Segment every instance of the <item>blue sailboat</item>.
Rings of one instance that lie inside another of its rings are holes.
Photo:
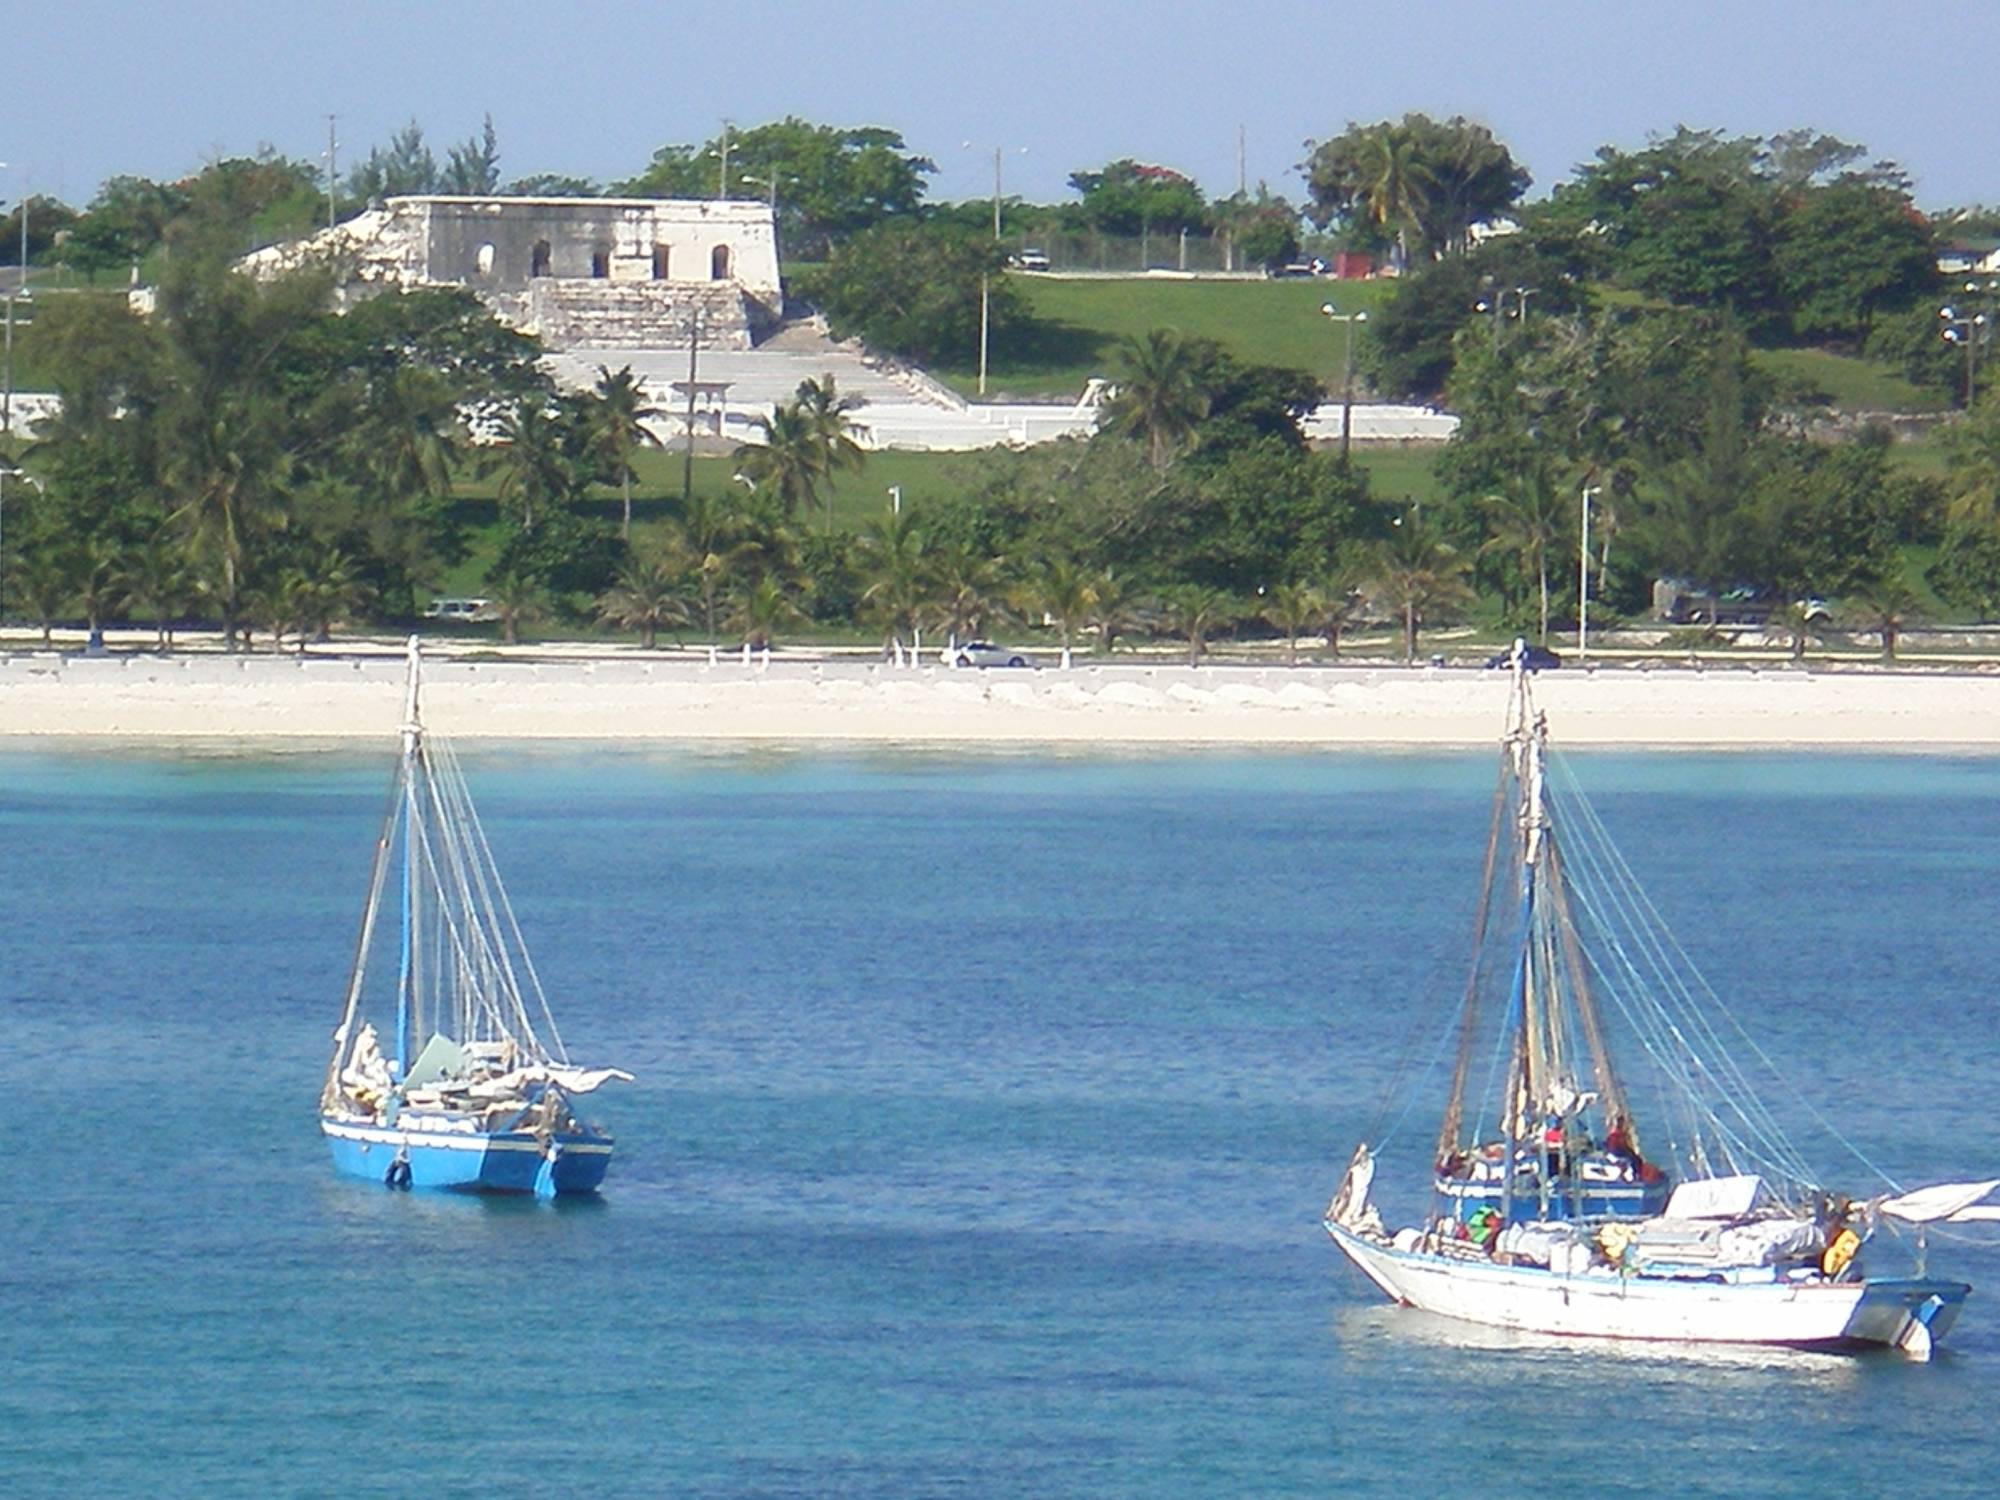
[[[426,731],[420,715],[421,650],[412,636],[395,792],[377,844],[357,949],[320,1102],[321,1127],[338,1172],[400,1188],[437,1188],[550,1196],[595,1192],[606,1174],[615,1144],[609,1132],[578,1114],[576,1101],[626,1072],[571,1064],[499,876],[450,743]],[[398,888],[393,1019],[386,982],[369,985],[384,896],[393,872]],[[381,1009],[386,1038],[369,1016],[371,999]]]

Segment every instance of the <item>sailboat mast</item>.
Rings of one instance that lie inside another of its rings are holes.
[[[1537,965],[1535,961],[1536,890],[1546,825],[1543,801],[1543,766],[1538,727],[1532,720],[1523,642],[1517,640],[1513,657],[1513,700],[1515,723],[1510,735],[1520,790],[1520,876],[1519,939],[1510,1016],[1514,1034],[1513,1049],[1517,1062],[1505,1120],[1507,1183],[1512,1183],[1515,1161],[1524,1134],[1539,1131],[1540,1122],[1528,1116],[1537,1107],[1549,1061],[1543,1043],[1544,1018],[1537,988]]]
[[[403,817],[404,825],[402,873],[402,916],[397,1007],[397,1063],[400,1074],[407,1076],[411,1060],[410,1041],[413,953],[415,931],[413,864],[417,814],[416,781],[422,734],[419,709],[420,646],[414,634],[408,641],[408,668],[404,722],[401,728],[403,747],[402,779],[404,799]]]

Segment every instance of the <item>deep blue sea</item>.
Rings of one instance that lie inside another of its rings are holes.
[[[0,1496],[1244,1495],[1989,1493],[2000,1381],[2000,1251],[1934,1243],[1931,1264],[1981,1285],[1936,1363],[1510,1342],[1379,1305],[1316,1223],[1356,1138],[1385,1127],[1385,1087],[1401,1061],[1426,1092],[1396,1131],[1383,1171],[1426,1152],[1443,1078],[1424,1073],[1458,986],[1494,774],[1488,755],[1174,756],[715,754],[485,748],[466,756],[474,793],[573,1056],[639,1075],[598,1097],[620,1149],[601,1201],[549,1205],[394,1193],[332,1176],[314,1110],[389,778],[388,754],[0,754],[0,1110],[7,1166],[0,1229]],[[1595,754],[1571,762],[1675,931],[1801,1094],[1768,1100],[1833,1175],[1859,1172],[1815,1135],[1802,1095],[1907,1184],[2000,1171],[2000,759]]]

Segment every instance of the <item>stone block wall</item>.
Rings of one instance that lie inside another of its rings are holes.
[[[609,280],[546,277],[532,282],[525,296],[518,326],[541,337],[550,348],[593,347],[647,349],[686,347],[694,317],[700,316],[702,348],[751,349],[767,317],[761,305],[732,285],[678,286],[668,283],[623,283]]]

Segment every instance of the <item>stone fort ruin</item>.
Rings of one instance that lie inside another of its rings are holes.
[[[257,252],[243,262],[253,274],[267,275],[314,262],[334,265],[344,303],[390,288],[465,286],[511,325],[539,336],[550,349],[685,347],[697,318],[703,347],[747,349],[782,316],[783,302],[773,210],[759,202],[713,200],[473,197],[430,195],[393,198],[327,231]]]

